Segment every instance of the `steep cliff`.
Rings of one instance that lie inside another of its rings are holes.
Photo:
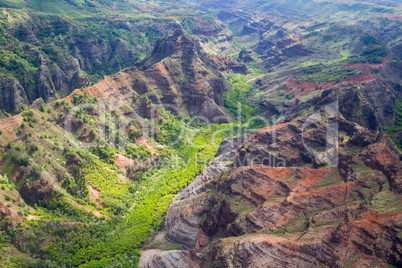
[[[402,81],[400,74],[401,64],[396,61],[390,61],[385,58],[381,64],[354,63],[328,67],[324,65],[307,67],[302,69],[281,72],[265,76],[253,81],[255,87],[264,92],[254,99],[254,103],[258,104],[261,111],[268,117],[274,115],[285,116],[287,121],[308,116],[321,107],[336,101],[339,105],[339,110],[345,118],[373,130],[386,126],[391,126],[395,124],[395,100],[401,97],[400,81]]]
[[[223,109],[223,99],[222,94],[231,89],[224,75],[234,71],[248,73],[248,67],[242,63],[238,63],[227,58],[219,58],[206,55],[197,41],[181,29],[173,32],[161,40],[150,55],[135,65],[101,81],[93,87],[88,88],[88,92],[97,97],[108,106],[119,109],[124,112],[123,102],[128,101],[139,115],[147,118],[151,118],[151,111],[142,107],[141,103],[151,103],[155,105],[164,105],[175,114],[193,114],[205,118],[211,122],[215,120],[229,120]]]
[[[160,41],[150,55],[136,65],[104,78],[93,86],[75,90],[66,98],[48,103],[38,98],[31,107],[20,114],[0,120],[0,197],[1,231],[6,237],[5,246],[18,245],[18,252],[26,259],[14,258],[22,263],[41,266],[68,263],[97,265],[99,259],[113,263],[120,262],[133,266],[139,254],[138,250],[159,226],[161,219],[174,195],[203,168],[193,158],[209,162],[218,146],[208,143],[204,134],[222,126],[215,124],[207,125],[205,133],[198,133],[200,128],[192,126],[174,116],[181,115],[188,119],[193,114],[201,119],[193,118],[196,125],[231,120],[224,111],[222,94],[231,88],[225,77],[234,72],[249,73],[247,66],[227,58],[206,55],[197,40],[181,29],[172,32]],[[183,129],[190,133],[190,137],[180,140],[177,146],[170,145]],[[203,148],[193,149],[187,143],[196,138]],[[88,247],[104,248],[99,252],[93,252],[88,259]],[[124,235],[109,231],[111,226],[118,227]],[[85,232],[89,240],[82,244],[80,232]],[[115,256],[115,251],[129,257],[124,261]],[[37,223],[28,231],[31,220]],[[15,250],[6,255],[16,256]],[[186,165],[189,157],[191,167]],[[62,247],[63,257],[59,254]]]
[[[398,247],[402,239],[399,234],[402,221],[401,203],[402,175],[401,154],[389,138],[383,133],[369,130],[341,118],[310,125],[307,132],[302,132],[304,120],[261,129],[249,136],[238,149],[230,150],[216,158],[201,175],[175,198],[166,215],[162,230],[150,247],[168,248],[170,243],[180,245],[183,250],[166,252],[155,249],[143,252],[139,267],[178,267],[173,260],[179,259],[184,263],[180,267],[274,267],[292,266],[343,267],[349,265],[356,267],[374,265],[381,267],[388,264],[400,267],[402,253]],[[327,128],[328,123],[339,125],[339,163],[335,166],[325,164],[334,152],[330,149],[314,158],[309,148],[326,148]]]
[[[234,46],[233,35],[223,23],[204,13],[184,6],[182,12],[172,8],[171,4],[161,3],[157,9],[149,9],[136,1],[116,1],[114,8],[112,2],[97,3],[93,5],[88,2],[81,3],[77,10],[77,3],[62,1],[55,1],[54,6],[59,6],[67,10],[53,9],[47,5],[42,6],[34,1],[21,3],[10,3],[12,9],[5,3],[0,3],[0,29],[2,36],[0,43],[0,70],[2,74],[0,89],[2,93],[0,97],[0,116],[17,113],[34,102],[37,98],[41,98],[46,102],[66,97],[75,89],[88,86],[97,82],[105,75],[111,75],[125,68],[132,66],[151,52],[157,41],[175,29],[185,29],[196,36],[209,54],[222,56],[239,50]],[[86,12],[83,19],[81,12]],[[183,12],[187,16],[180,16]]]

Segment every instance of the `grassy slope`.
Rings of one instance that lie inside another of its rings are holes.
[[[1,150],[0,174],[7,174],[0,197],[4,197],[25,187],[40,187],[42,175],[52,182],[52,198],[27,205],[17,197],[9,202],[12,209],[18,210],[18,202],[22,202],[21,217],[28,216],[15,228],[8,218],[0,221],[7,231],[1,233],[0,243],[4,246],[5,253],[3,265],[7,267],[26,265],[53,266],[66,265],[109,266],[121,263],[130,267],[136,263],[139,249],[160,225],[163,216],[173,196],[194,178],[215,154],[220,141],[227,133],[223,131],[216,144],[211,144],[209,139],[214,130],[226,128],[217,124],[197,135],[198,127],[186,127],[188,133],[193,133],[193,141],[198,147],[192,147],[186,141],[173,148],[157,149],[157,153],[170,164],[135,172],[129,181],[119,180],[124,171],[113,165],[115,153],[120,152],[115,148],[109,147],[90,150],[79,149],[69,142],[59,124],[65,114],[76,105],[84,103],[97,103],[96,99],[87,96],[70,101],[54,102],[37,110],[24,110],[22,123],[16,130],[17,142],[10,143],[11,138],[0,132],[0,141],[5,147]],[[31,13],[23,8],[34,10],[42,23],[50,25],[40,41],[46,45],[37,48],[52,60],[72,52],[65,44],[68,38],[83,35],[87,38],[103,38],[104,43],[120,37],[128,42],[142,57],[151,50],[150,42],[162,36],[152,24],[148,32],[127,30],[119,24],[120,20],[142,27],[153,22],[158,24],[181,23],[183,18],[191,21],[194,16],[202,17],[207,24],[212,20],[203,13],[183,8],[171,9],[172,5],[140,1],[77,1],[2,1],[1,4],[9,15],[3,18],[3,28],[16,23],[29,23]],[[29,76],[34,77],[39,71],[35,58],[23,52],[24,41],[10,33],[4,31],[3,46],[13,39],[14,47],[2,51],[2,73],[20,80],[28,78],[33,91],[35,82]],[[83,132],[95,136],[98,131],[96,121],[100,117],[86,111],[79,111],[77,120],[84,123],[84,127],[74,133],[78,136]],[[165,134],[157,139],[161,143],[168,142],[172,135],[183,124],[166,112],[167,126],[156,126]],[[113,66],[101,63],[85,70],[94,82],[103,75],[112,73],[126,66],[122,65]],[[130,142],[129,148],[119,153],[126,155],[133,153],[149,156],[149,152],[135,143],[128,133],[122,133],[124,139]],[[90,200],[86,183],[98,189],[105,208]],[[16,182],[12,182],[16,167],[21,173]],[[73,29],[73,36],[70,30],[66,31],[60,20]],[[111,112],[104,116],[113,116]],[[114,143],[109,139],[105,143]],[[31,258],[34,253],[37,259]],[[185,27],[192,25],[187,22]],[[69,93],[64,91],[61,96]]]
[[[232,125],[215,125],[200,127],[188,126],[167,112],[161,111],[164,124],[155,126],[163,134],[156,139],[161,143],[169,143],[184,127],[187,138],[171,148],[167,147],[156,148],[162,165],[152,167],[141,172],[141,176],[125,182],[119,180],[120,169],[113,165],[110,156],[119,151],[110,147],[103,152],[83,150],[73,146],[65,137],[63,129],[55,122],[76,104],[97,102],[87,95],[81,98],[72,98],[72,105],[65,102],[56,102],[37,110],[29,110],[23,113],[24,119],[16,134],[20,136],[19,141],[2,150],[1,170],[11,179],[14,175],[14,166],[24,171],[15,184],[10,181],[4,182],[7,187],[21,189],[27,184],[33,187],[41,184],[32,170],[38,169],[42,176],[49,174],[65,174],[56,176],[60,180],[54,182],[56,196],[48,201],[39,201],[33,208],[24,203],[25,210],[36,218],[32,220],[26,219],[16,229],[4,234],[4,245],[11,243],[18,246],[21,252],[33,252],[47,261],[29,259],[29,255],[23,255],[11,262],[23,262],[58,265],[62,264],[87,267],[102,267],[119,262],[134,266],[138,256],[138,250],[160,226],[162,218],[175,194],[192,180],[216,154],[220,141],[229,134],[226,129]],[[104,204],[109,207],[103,208],[89,200],[89,196],[84,182],[90,183],[99,190]],[[77,119],[87,123],[84,127],[88,133],[96,128],[95,117],[91,114],[83,111]],[[138,146],[131,144],[127,150],[119,153],[128,155],[134,150],[139,150]],[[211,143],[212,135],[216,130],[223,130],[216,138],[216,143]],[[3,133],[0,137],[2,143],[6,144],[8,139]],[[93,211],[101,213],[102,217],[95,217]],[[67,222],[72,222],[71,228],[62,225]],[[81,159],[77,165],[72,159]],[[55,225],[49,228],[48,221]],[[122,133],[128,141],[129,137]],[[66,190],[57,186],[62,185]],[[80,133],[82,129],[75,132]]]
[[[49,70],[44,71],[39,56],[49,61],[49,69],[53,70],[59,68],[66,73],[66,77],[60,77],[63,87],[55,83],[55,94],[50,100],[66,97],[71,91],[84,85],[72,77],[72,65],[76,62],[79,66],[77,70],[81,70],[81,76],[88,77],[91,83],[95,83],[105,75],[110,75],[132,65],[150,53],[158,39],[169,33],[173,29],[183,26],[190,32],[196,28],[209,27],[215,27],[213,18],[206,13],[182,6],[178,9],[172,4],[162,2],[148,1],[47,1],[32,0],[25,3],[21,1],[0,1],[0,74],[18,81],[26,92],[29,102],[33,102],[38,96],[44,98],[38,83],[39,78],[44,76]],[[22,26],[32,30],[40,44],[25,39],[19,32]],[[0,118],[6,116],[3,103],[8,103],[11,96],[0,96]],[[23,111],[23,104],[11,111],[7,109],[8,113]],[[55,63],[58,67],[51,65]]]

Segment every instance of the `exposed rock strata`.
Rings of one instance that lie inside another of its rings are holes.
[[[215,122],[221,120],[227,121],[227,116],[223,110],[223,98],[222,94],[231,88],[221,72],[248,72],[247,66],[241,63],[234,62],[227,58],[210,57],[206,55],[193,39],[193,38],[182,30],[177,30],[161,40],[154,50],[152,54],[137,64],[103,80],[88,90],[92,95],[96,96],[111,109],[116,108],[124,111],[123,103],[129,102],[139,116],[149,118],[153,115],[154,105],[167,105],[166,108],[176,114],[190,112],[210,122]],[[76,90],[77,94],[83,90]]]
[[[402,173],[401,154],[389,138],[381,132],[372,131],[339,117],[330,123],[338,123],[339,131],[339,165],[332,166],[325,163],[331,152],[321,154],[317,159],[305,148],[326,148],[326,122],[315,123],[302,135],[304,121],[300,120],[273,127],[263,128],[252,134],[237,149],[227,152],[223,151],[197,178],[174,199],[166,215],[162,231],[156,238],[162,245],[177,244],[186,250],[176,251],[145,251],[140,263],[140,267],[163,267],[168,263],[173,267],[178,267],[171,260],[181,260],[183,266],[206,267],[307,267],[343,267],[348,264],[357,267],[374,265],[381,267],[391,264],[399,267],[402,263],[401,238],[402,218],[401,205]],[[282,159],[281,166],[272,159]],[[263,159],[267,161],[252,162]]]

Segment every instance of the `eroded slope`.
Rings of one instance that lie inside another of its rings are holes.
[[[302,120],[259,130],[247,138],[239,148],[221,155],[212,162],[209,167],[175,198],[166,215],[163,229],[152,245],[156,248],[167,249],[171,243],[182,246],[183,251],[167,251],[150,250],[143,252],[140,267],[162,267],[167,264],[177,267],[172,261],[179,256],[185,267],[260,267],[264,266],[277,267],[289,266],[342,267],[349,265],[356,267],[375,265],[381,267],[391,264],[398,267],[401,263],[400,238],[401,222],[401,189],[402,177],[401,154],[392,142],[384,133],[369,130],[340,118],[332,122],[339,125],[339,164],[335,166],[326,165],[325,160],[331,152],[324,153],[317,158],[307,151],[304,143],[313,148],[326,148],[326,123],[318,123],[302,136]]]

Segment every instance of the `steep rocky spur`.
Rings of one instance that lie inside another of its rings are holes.
[[[173,260],[179,259],[184,263],[179,267],[307,267],[355,267],[370,266],[383,267],[389,264],[400,266],[402,262],[401,241],[400,233],[402,221],[401,203],[402,179],[401,153],[384,133],[367,129],[342,118],[331,120],[339,126],[339,164],[335,166],[327,165],[325,160],[331,152],[321,153],[317,159],[305,148],[326,148],[327,122],[314,123],[303,136],[302,131],[304,121],[300,120],[258,130],[245,139],[240,147],[234,150],[230,147],[214,160],[204,172],[175,198],[166,215],[162,231],[141,258],[140,267],[178,267]],[[180,245],[183,250],[163,251],[151,248],[166,248],[171,244]]]
[[[212,123],[215,118],[224,118],[230,120],[223,109],[222,94],[230,88],[224,76],[234,71],[248,72],[247,66],[242,63],[238,63],[227,58],[210,57],[205,54],[196,40],[182,30],[176,30],[159,42],[153,53],[135,66],[125,69],[114,75],[105,77],[102,81],[89,88],[75,90],[71,95],[60,101],[51,102],[45,111],[43,100],[35,102],[30,111],[1,120],[0,128],[1,132],[0,139],[3,154],[9,156],[7,152],[12,151],[11,147],[17,148],[19,157],[36,151],[26,151],[22,148],[26,142],[30,146],[38,145],[38,149],[57,154],[61,146],[42,142],[43,138],[52,135],[62,140],[62,146],[71,146],[70,142],[65,139],[67,129],[81,142],[89,143],[99,138],[92,124],[76,115],[83,112],[82,108],[71,110],[74,106],[89,100],[97,107],[88,110],[90,116],[101,127],[105,128],[106,123],[102,121],[102,113],[111,113],[119,117],[125,116],[132,121],[130,127],[119,129],[129,135],[134,130],[144,135],[150,134],[152,127],[147,119],[160,120],[158,105],[164,105],[175,114],[195,114]],[[20,186],[20,179],[30,173],[21,174],[18,170],[19,160],[12,160],[8,157],[3,158],[1,164],[5,166],[8,160],[16,166],[16,170],[11,172],[15,177],[14,181],[18,184],[18,198],[23,198],[27,203],[32,205],[41,200],[48,200],[64,191],[60,184],[69,173],[74,173],[77,167],[83,160],[78,156],[70,156],[64,151],[59,157],[67,157],[65,166],[51,165],[39,181],[34,181]],[[32,159],[27,156],[23,169],[31,170]],[[145,140],[137,138],[140,147]],[[39,116],[39,109],[42,109],[45,115]],[[146,145],[152,154],[153,147]],[[51,162],[46,156],[42,161]],[[75,112],[73,115],[69,117],[69,112]]]
[[[142,11],[115,10],[111,12],[104,12],[103,8],[99,9],[88,3],[82,4],[87,6],[85,20],[81,16],[82,10],[77,10],[73,2],[60,1],[59,5],[66,5],[65,9],[71,11],[68,15],[63,12],[55,10],[48,11],[44,6],[37,12],[35,3],[10,3],[11,7],[4,3],[0,4],[0,30],[2,34],[0,45],[2,49],[0,55],[0,117],[5,117],[19,112],[39,98],[47,102],[66,97],[75,89],[88,86],[97,82],[105,75],[111,75],[125,68],[133,65],[150,53],[158,40],[172,31],[185,28],[196,35],[205,49],[212,55],[226,55],[237,51],[233,41],[233,35],[225,25],[204,13],[183,6],[186,16],[177,15],[178,11],[169,5],[163,4],[151,12],[152,16],[148,16]],[[129,5],[133,9],[139,3],[135,2],[120,1],[118,5]],[[96,5],[107,5],[107,3],[96,3]]]

